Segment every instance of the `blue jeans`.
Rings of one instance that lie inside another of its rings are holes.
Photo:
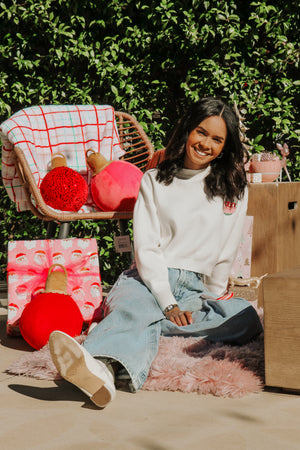
[[[152,294],[142,281],[136,269],[130,269],[122,273],[107,297],[105,305],[105,317],[91,332],[87,337],[83,345],[92,356],[117,361],[125,367],[131,379],[131,389],[135,391],[141,388],[147,378],[152,362],[157,354],[160,335],[166,336],[201,337],[214,342],[221,341],[233,344],[244,344],[260,333],[263,329],[255,309],[243,298],[232,298],[228,300],[215,300],[214,296],[208,292],[203,283],[202,276],[193,272],[179,269],[169,269],[169,280],[171,288],[181,310],[188,310],[192,312],[193,323],[189,325],[180,327],[166,319]]]

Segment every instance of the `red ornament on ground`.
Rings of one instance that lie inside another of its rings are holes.
[[[43,293],[37,294],[25,308],[20,319],[19,327],[22,335],[25,340],[29,345],[38,350],[47,344],[50,335],[53,331],[58,330],[62,331],[73,337],[80,335],[83,324],[83,318],[79,308],[70,295],[66,294],[66,272],[64,267],[56,264],[50,267],[45,290]],[[54,266],[59,266],[63,268],[65,272],[55,271],[50,273]]]

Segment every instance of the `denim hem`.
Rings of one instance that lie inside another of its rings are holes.
[[[92,354],[93,358],[98,359],[105,358],[109,360],[111,360],[111,362],[117,362],[121,364],[127,371],[130,377],[131,382],[128,383],[133,384],[134,390],[136,391],[140,388],[136,388],[136,387],[138,384],[135,380],[134,382],[134,378],[130,370],[126,365],[121,359],[110,355],[104,354],[99,355],[97,354]]]

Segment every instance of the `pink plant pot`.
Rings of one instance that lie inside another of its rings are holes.
[[[261,161],[252,161],[250,162],[249,173],[261,173],[262,175],[262,182],[273,182],[279,177],[280,173],[282,167],[281,160],[277,159],[279,160]]]

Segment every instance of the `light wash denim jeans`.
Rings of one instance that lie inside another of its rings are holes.
[[[87,337],[83,345],[93,356],[120,362],[125,367],[131,379],[131,390],[135,391],[141,388],[147,378],[151,364],[157,354],[160,335],[166,336],[201,337],[214,342],[221,341],[233,344],[245,344],[263,330],[255,309],[243,298],[232,298],[228,300],[217,300],[208,292],[203,283],[201,274],[178,269],[169,269],[169,280],[172,291],[181,309],[192,311],[193,323],[189,325],[180,327],[165,318],[160,308],[152,294],[142,281],[136,269],[130,269],[123,272],[107,297],[105,305],[105,317],[91,332]]]

